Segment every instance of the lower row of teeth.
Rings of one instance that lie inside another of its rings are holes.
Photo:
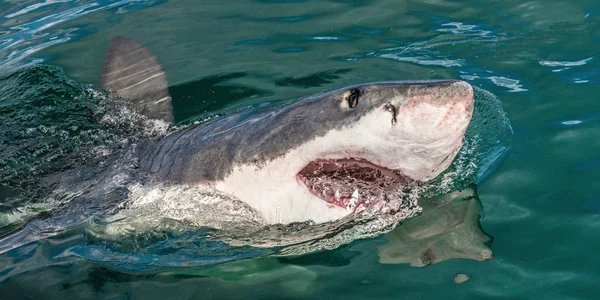
[[[346,206],[346,209],[350,210],[354,210],[357,206],[359,203],[359,190],[355,189],[352,194]],[[339,189],[336,189],[334,195],[335,199],[337,200],[341,200],[341,197]],[[365,203],[370,203],[369,199],[365,199]],[[323,196],[326,196],[326,192],[324,190],[323,192]]]

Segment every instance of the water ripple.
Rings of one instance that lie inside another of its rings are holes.
[[[550,68],[552,73],[559,73],[560,77],[567,81],[578,84],[585,84],[597,80],[598,74],[597,69],[593,63],[597,61],[595,56],[591,56],[580,60],[568,61],[567,60],[561,61],[542,60],[537,62],[542,66]]]
[[[438,28],[433,29],[434,32],[443,33],[428,40],[409,43],[405,43],[395,40],[388,40],[388,42],[399,43],[403,46],[383,49],[365,54],[369,57],[381,58],[427,66],[437,66],[457,69],[462,79],[470,81],[483,80],[490,82],[497,86],[508,89],[508,92],[524,92],[528,90],[520,80],[512,78],[512,76],[503,76],[487,69],[482,70],[470,66],[469,61],[477,58],[477,56],[453,57],[447,53],[456,53],[456,51],[449,51],[446,49],[467,45],[497,43],[500,39],[497,34],[490,30],[486,30],[477,25],[460,22],[439,22]],[[485,73],[485,76],[478,74]]]
[[[427,54],[416,56],[403,56],[399,54],[394,54],[391,53],[387,54],[382,54],[378,57],[391,59],[397,61],[405,62],[409,62],[422,65],[432,66],[455,67],[460,67],[464,66],[465,60],[463,59],[454,59],[434,58],[428,57]]]
[[[4,17],[8,18],[11,18],[23,15],[24,14],[34,11],[38,9],[52,4],[69,2],[72,0],[46,0],[45,2],[39,3],[34,4],[26,7],[14,13],[9,14]]]
[[[492,76],[488,77],[493,83],[499,86],[508,88],[510,92],[518,92],[527,91],[527,89],[524,89],[522,85],[519,80],[509,78],[501,76]]]
[[[551,126],[560,128],[571,127],[579,125],[581,125],[593,122],[597,122],[600,118],[600,113],[594,113],[596,114],[592,114],[575,118],[564,120],[560,120],[552,122],[551,121]]]
[[[342,36],[313,36],[305,38],[309,40],[324,41],[345,41],[349,40],[349,38]]]
[[[442,24],[443,28],[437,29],[438,32],[448,32],[454,34],[461,35],[459,34],[477,35],[483,37],[492,37],[492,31],[482,30],[483,29],[478,29],[476,25],[464,24],[460,22],[450,22],[448,23]]]
[[[121,0],[117,1],[105,0],[97,0],[97,1],[80,5],[47,15],[28,22],[10,27],[8,31],[3,35],[0,41],[0,56],[4,58],[0,62],[1,69],[41,62],[41,59],[27,59],[32,54],[53,45],[66,42],[80,36],[75,33],[79,28],[75,27],[64,29],[49,30],[59,24],[76,19],[88,14],[99,11],[115,8],[123,8],[119,12],[123,13],[135,9],[156,5],[164,2],[164,0]],[[25,7],[15,12],[0,16],[0,20],[9,20],[27,13],[50,7],[52,4],[78,1],[54,0],[47,0],[46,2],[33,4]],[[131,9],[126,8],[131,5]]]
[[[544,66],[553,67],[568,67],[581,66],[586,64],[591,61],[595,57],[590,57],[588,58],[576,61],[553,61],[545,60],[539,61],[539,64]]]

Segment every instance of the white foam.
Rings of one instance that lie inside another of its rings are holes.
[[[152,230],[159,230],[167,226],[173,226],[167,221],[174,221],[179,222],[181,227],[196,228],[230,229],[240,227],[256,227],[262,225],[263,221],[258,214],[249,207],[236,199],[221,193],[209,187],[189,185],[154,185],[149,187],[138,184],[130,187],[131,194],[124,208],[116,214],[106,219],[109,224],[101,230],[109,238],[132,233],[142,233]]]

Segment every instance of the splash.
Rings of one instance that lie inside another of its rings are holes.
[[[73,169],[84,167],[95,169],[110,165],[122,159],[131,145],[142,139],[161,136],[167,133],[170,129],[164,122],[148,119],[135,113],[122,101],[113,94],[95,89],[90,85],[81,84],[70,79],[58,68],[41,65],[22,69],[11,74],[0,77],[0,82],[3,92],[0,96],[0,115],[3,121],[0,139],[2,150],[0,154],[0,194],[2,201],[0,208],[0,235],[37,214],[48,211],[68,202],[74,197],[71,190],[61,194],[53,187],[59,179]]]

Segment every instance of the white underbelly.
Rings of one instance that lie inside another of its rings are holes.
[[[289,170],[294,168],[287,168],[272,162],[259,170],[252,166],[244,166],[236,169],[227,177],[215,185],[215,189],[229,194],[246,203],[260,214],[268,224],[286,224],[296,222],[312,221],[318,223],[336,220],[348,215],[350,211],[323,201],[312,194],[302,184],[295,180],[295,176]]]

